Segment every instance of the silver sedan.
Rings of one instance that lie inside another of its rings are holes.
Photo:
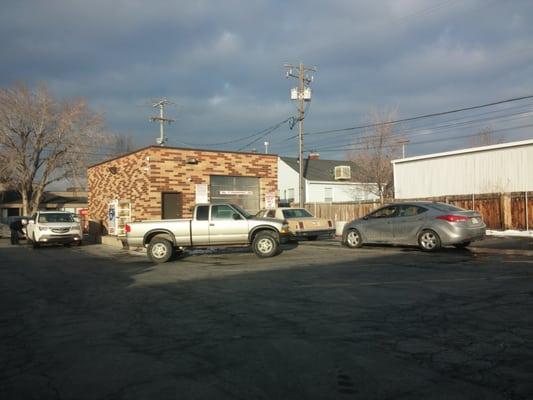
[[[347,247],[356,248],[368,243],[381,243],[405,245],[417,245],[424,251],[434,251],[443,246],[452,245],[458,248],[466,248],[472,241],[484,239],[486,230],[486,226],[479,213],[457,207],[445,203],[417,201],[419,202],[394,203],[387,205],[373,212],[362,218],[354,220],[345,225],[342,237],[342,243]]]

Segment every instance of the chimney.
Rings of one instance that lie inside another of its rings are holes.
[[[311,152],[310,154],[309,152],[308,159],[311,160],[319,160],[320,158],[320,154],[317,152]]]

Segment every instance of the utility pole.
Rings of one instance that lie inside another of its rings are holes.
[[[313,76],[306,75],[308,71],[315,72],[317,71],[316,67],[306,67],[301,61],[297,67],[286,63],[284,66],[287,70],[286,74],[286,78],[292,77],[298,79],[298,87],[291,89],[291,100],[298,100],[299,145],[299,205],[302,209],[305,205],[304,174],[304,160],[303,156],[304,140],[304,131],[303,122],[305,115],[305,102],[311,100],[311,90],[308,86],[313,80]]]
[[[410,142],[408,139],[403,139],[405,140],[401,140],[398,142],[402,147],[402,158],[405,158],[405,145]]]
[[[160,137],[156,139],[156,143],[163,147],[167,139],[164,134],[164,124],[166,123],[170,124],[176,120],[165,118],[164,111],[165,105],[169,103],[168,99],[163,98],[158,102],[152,105],[155,108],[159,108],[159,116],[153,116],[149,119],[153,122],[159,122],[160,126]]]

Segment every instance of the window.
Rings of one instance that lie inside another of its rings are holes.
[[[212,206],[211,215],[211,220],[223,220],[232,219],[235,212],[232,208],[226,205],[214,205]]]
[[[369,218],[388,218],[396,216],[397,207],[395,206],[389,206],[382,208],[369,215]]]
[[[427,211],[425,208],[413,205],[409,205],[407,204],[405,205],[401,205],[399,208],[399,216],[402,217],[406,217],[415,216],[419,214],[421,214]]]
[[[298,218],[313,217],[311,213],[310,213],[305,209],[285,209],[284,211],[283,209],[283,214],[284,218]]]
[[[196,219],[199,220],[208,220],[209,218],[209,206],[198,206],[197,208],[196,215]]]
[[[447,212],[461,211],[465,211],[465,209],[448,204],[444,203],[436,202],[427,205],[429,206],[436,209],[440,211]]]
[[[324,201],[327,202],[332,202],[333,200],[333,193],[332,188],[330,188],[326,187],[324,190]]]
[[[62,213],[47,213],[43,214],[39,214],[39,223],[43,223],[68,222],[74,222],[74,219],[72,214]]]
[[[287,190],[287,201],[289,202],[293,202],[295,198],[294,195],[294,188],[291,188]]]

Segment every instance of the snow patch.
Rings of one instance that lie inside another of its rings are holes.
[[[488,236],[501,237],[529,237],[533,238],[533,231],[530,230],[528,231],[509,230],[501,231],[491,230],[487,230],[486,233]]]

